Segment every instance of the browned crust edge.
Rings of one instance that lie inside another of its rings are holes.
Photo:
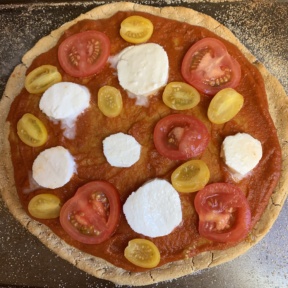
[[[121,285],[131,285],[135,286],[152,284],[158,282],[168,280],[190,274],[199,270],[217,265],[231,260],[244,253],[252,246],[262,239],[269,230],[278,216],[287,196],[288,177],[287,160],[288,129],[284,129],[288,113],[288,101],[284,90],[276,78],[272,76],[238,40],[227,28],[212,18],[188,8],[180,7],[169,7],[159,8],[127,2],[118,2],[100,6],[80,16],[74,20],[65,24],[47,36],[38,41],[36,45],[23,56],[22,63],[17,66],[10,77],[0,103],[0,125],[1,129],[0,134],[0,155],[5,155],[0,165],[0,191],[4,200],[10,211],[18,221],[43,242],[51,250],[79,268],[96,277],[108,280]],[[9,124],[6,120],[11,104],[22,88],[27,68],[37,56],[53,47],[66,29],[82,19],[97,19],[110,17],[119,10],[126,11],[141,11],[191,24],[205,27],[237,46],[251,63],[257,67],[264,78],[271,115],[276,127],[283,155],[282,170],[280,181],[270,199],[267,207],[261,218],[252,231],[253,241],[244,241],[235,247],[222,251],[215,251],[205,252],[193,258],[170,263],[158,268],[142,273],[132,273],[112,265],[104,260],[82,252],[68,245],[54,234],[49,228],[31,219],[24,211],[19,201],[15,187],[8,136],[9,130]]]

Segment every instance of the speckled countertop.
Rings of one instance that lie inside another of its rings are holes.
[[[201,12],[208,14],[230,29],[240,40],[268,69],[281,83],[288,95],[288,1],[216,1],[195,0],[171,1],[160,1],[147,0],[134,2],[153,5],[180,5],[187,6]],[[97,279],[77,269],[51,252],[29,233],[10,215],[0,197],[0,287],[28,286],[35,287],[115,287],[110,282]],[[287,202],[269,233],[255,246],[242,256],[230,262],[170,282],[160,283],[153,286],[162,287],[248,288],[282,288],[288,287],[288,206]],[[21,56],[35,44],[42,37],[59,26],[96,6],[110,1],[58,1],[54,3],[41,1],[12,1],[0,1],[0,95],[2,95],[8,78],[13,69],[21,60]]]

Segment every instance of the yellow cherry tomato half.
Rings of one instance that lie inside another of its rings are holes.
[[[235,114],[237,114],[241,109],[244,103],[244,99],[242,95],[232,88],[226,88],[224,89],[219,91],[212,99],[209,105],[208,110],[208,117],[211,122],[217,124],[222,124],[227,122],[237,115]]]
[[[183,82],[169,82],[171,83],[167,84],[164,90],[162,97],[164,103],[169,107],[176,110],[185,110],[190,109],[196,106],[200,101],[200,95],[198,91],[193,87]]]
[[[105,116],[110,117],[114,117],[118,116],[121,112],[123,105],[122,101],[122,97],[120,91],[114,87],[110,86],[104,86],[99,89],[98,94],[98,106],[101,111]]]
[[[154,243],[149,240],[145,239],[135,238],[137,239],[130,240],[127,247],[125,248],[124,253],[125,258],[132,263],[137,266],[144,268],[152,268],[156,267],[159,263],[160,261],[160,253],[157,247]]]
[[[143,43],[150,39],[152,35],[153,31],[153,23],[148,19],[141,16],[130,16],[128,17],[122,21],[120,30],[120,34],[123,39],[128,42],[136,44]]]
[[[195,192],[205,187],[208,182],[210,178],[210,172],[208,167],[203,160],[191,160],[186,162],[180,166],[172,173],[171,177],[171,181],[173,186],[178,192],[182,192],[186,193]]]
[[[59,217],[60,213],[61,205],[60,207],[61,202],[59,198],[53,194],[47,194],[39,194],[33,197],[30,201],[28,205],[28,210],[31,215],[36,218],[41,219],[53,219]]]
[[[26,112],[18,122],[17,125],[17,133],[19,137],[23,142],[29,146],[34,147],[38,147],[43,145],[47,142],[48,134],[46,128],[42,122],[42,121],[32,114]]]
[[[33,70],[26,76],[25,81],[25,87],[29,93],[34,94],[36,94],[41,93],[45,91],[51,86],[61,81],[62,79],[62,75],[58,72],[57,67],[50,65],[43,65]]]

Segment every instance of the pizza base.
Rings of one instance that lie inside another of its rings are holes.
[[[117,284],[136,286],[151,284],[184,276],[205,268],[212,267],[231,260],[244,253],[264,237],[271,227],[278,216],[287,196],[288,177],[288,156],[288,129],[284,128],[288,113],[288,99],[282,85],[266,69],[239,41],[230,30],[209,16],[184,7],[169,7],[159,8],[127,2],[118,2],[100,6],[80,16],[74,20],[65,24],[42,39],[22,57],[22,63],[17,66],[10,77],[0,103],[0,153],[2,160],[0,166],[0,191],[7,206],[16,219],[50,249],[54,252],[80,269],[96,277],[112,281]],[[47,51],[55,45],[64,31],[77,22],[86,19],[95,19],[108,18],[119,11],[139,11],[207,28],[218,35],[236,45],[250,62],[258,68],[264,79],[268,100],[270,113],[276,127],[282,151],[282,172],[280,180],[270,199],[266,209],[260,220],[253,228],[250,239],[242,242],[236,246],[225,250],[204,252],[190,259],[173,262],[145,272],[130,272],[115,266],[102,259],[90,255],[70,246],[54,234],[50,229],[29,217],[20,204],[14,182],[13,166],[11,161],[10,146],[8,139],[9,131],[9,124],[6,120],[11,104],[23,87],[26,70],[37,56]]]

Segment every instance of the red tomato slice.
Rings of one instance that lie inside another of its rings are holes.
[[[161,119],[156,125],[154,129],[154,143],[157,150],[160,154],[170,159],[175,160],[186,160],[190,158],[196,157],[202,154],[206,148],[210,140],[210,136],[206,127],[202,122],[193,116],[181,114],[172,114]]]
[[[60,212],[60,222],[63,228],[71,237],[80,242],[88,244],[97,244],[102,242],[109,238],[114,233],[119,221],[121,205],[120,202],[120,198],[117,190],[110,183],[103,181],[94,181],[86,184],[78,189],[75,195],[64,204]]]
[[[66,73],[74,77],[87,77],[97,73],[103,68],[107,61],[110,54],[110,40],[104,33],[96,31],[90,30],[89,31],[81,32],[73,35],[65,39],[60,45],[58,49],[58,59],[61,66]]]
[[[214,183],[207,186],[198,192],[194,201],[195,208],[199,216],[199,231],[200,235],[208,239],[219,242],[237,242],[243,240],[247,235],[250,229],[251,215],[249,204],[243,192],[235,185],[224,183]]]
[[[186,53],[182,62],[181,72],[184,79],[191,85],[203,93],[210,95],[215,95],[216,93],[224,88],[234,88],[239,84],[241,77],[241,68],[238,62],[230,56],[224,44],[219,40],[212,38],[204,38],[194,44]]]

